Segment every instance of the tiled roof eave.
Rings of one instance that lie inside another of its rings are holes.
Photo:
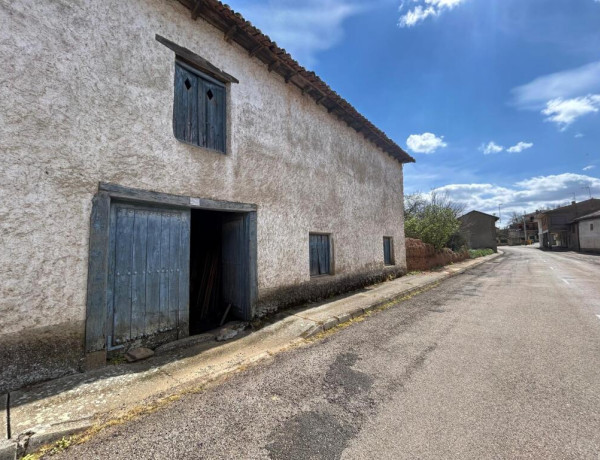
[[[299,88],[303,93],[314,99],[316,103],[322,105],[332,114],[360,133],[368,140],[401,163],[410,163],[416,161],[383,132],[362,115],[349,103],[335,92],[313,72],[305,69],[284,50],[268,37],[228,6],[217,0],[178,0],[190,10],[193,19],[200,17],[224,33],[224,39],[230,42],[235,42],[248,51],[249,57],[256,58],[268,65],[269,70],[280,74],[288,84],[292,84]]]

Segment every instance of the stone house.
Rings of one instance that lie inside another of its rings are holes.
[[[217,0],[48,1],[15,0],[0,8],[1,111],[0,149],[3,153],[0,193],[2,248],[0,260],[0,391],[106,363],[107,356],[140,345],[153,346],[207,330],[224,319],[250,320],[281,308],[356,288],[406,272],[403,220],[403,164],[414,160],[312,72],[306,70],[260,31]]]
[[[577,236],[578,225],[571,225],[575,219],[596,211],[600,210],[600,199],[592,199],[579,202],[572,201],[570,205],[564,206],[551,210],[543,211],[538,214],[537,218],[541,224],[539,227],[539,235],[540,247],[548,249],[557,248],[579,250],[578,235]]]
[[[508,243],[510,246],[517,245],[528,244],[528,242],[538,242],[539,237],[538,222],[536,219],[536,213],[531,213],[521,216],[521,221],[510,224],[508,230]]]
[[[492,249],[497,252],[496,221],[500,218],[478,211],[474,210],[459,217],[461,226],[459,232],[466,239],[468,249]]]
[[[575,233],[577,238],[577,250],[585,252],[600,252],[600,210],[575,219],[572,224],[572,233]]]

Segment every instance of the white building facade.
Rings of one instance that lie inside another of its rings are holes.
[[[406,272],[403,223],[403,163],[415,161],[317,77],[300,66],[259,31],[217,1],[185,2],[162,0],[47,2],[16,0],[0,8],[0,60],[2,64],[0,149],[3,153],[0,176],[2,247],[0,262],[0,391],[104,363],[108,354],[141,345],[152,346],[205,330],[228,311],[227,319],[251,319],[287,306],[353,289]]]

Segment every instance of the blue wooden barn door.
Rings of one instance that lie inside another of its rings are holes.
[[[189,271],[190,211],[152,208],[117,203],[112,205],[109,265],[108,294],[108,307],[110,330],[109,349],[137,339],[168,331],[175,331],[177,336],[187,335],[189,308]]]
[[[223,303],[232,305],[231,312],[235,318],[249,320],[251,315],[250,308],[248,259],[249,259],[248,215],[233,214],[223,218],[222,229],[222,269]]]

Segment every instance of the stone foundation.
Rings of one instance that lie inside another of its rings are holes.
[[[20,388],[24,386],[46,380],[53,379],[80,371],[84,354],[84,322],[70,322],[52,326],[27,329],[19,332],[0,336],[0,394]]]
[[[340,294],[360,289],[366,286],[394,279],[407,273],[403,267],[392,266],[381,269],[360,272],[348,275],[339,275],[315,277],[308,282],[269,290],[260,296],[255,307],[255,317],[261,317],[279,310],[296,306],[309,302],[321,300]]]

